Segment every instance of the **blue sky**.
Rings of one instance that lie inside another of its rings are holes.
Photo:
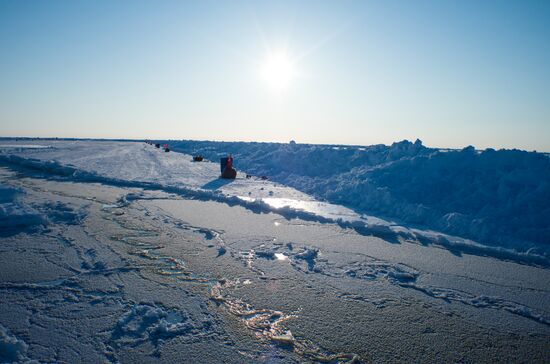
[[[4,1],[0,1],[0,136],[34,136],[282,141],[365,145],[420,138],[426,145],[442,147],[475,146],[550,151],[550,1],[535,1],[145,1]],[[272,54],[283,54],[292,65],[293,75],[283,88],[274,89],[263,76]]]

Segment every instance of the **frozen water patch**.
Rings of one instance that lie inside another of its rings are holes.
[[[506,311],[532,320],[545,325],[550,325],[550,318],[525,305],[498,297],[492,297],[485,295],[477,295],[454,289],[422,285],[418,281],[422,272],[401,263],[395,264],[369,258],[361,261],[342,265],[335,264],[325,259],[321,262],[316,262],[316,256],[306,248],[305,255],[312,258],[306,273],[318,273],[333,277],[341,277],[346,276],[355,279],[377,280],[383,279],[394,285],[419,291],[431,297],[449,302],[453,301],[479,308],[486,308]],[[306,271],[293,260],[292,265],[299,270]]]
[[[545,325],[550,326],[550,319],[542,314],[538,313],[531,308],[524,305],[497,297],[492,297],[484,295],[473,295],[469,293],[461,291],[445,288],[432,287],[421,285],[417,283],[410,283],[404,282],[399,285],[408,288],[412,288],[435,298],[444,300],[449,302],[451,301],[460,302],[467,305],[479,308],[487,308],[504,310],[513,314],[527,318]]]
[[[431,297],[449,302],[453,301],[479,308],[486,308],[502,310],[530,319],[545,325],[550,325],[550,319],[543,314],[538,312],[527,306],[497,297],[492,297],[484,295],[476,295],[466,292],[454,289],[428,286],[418,283],[418,279],[422,273],[413,268],[402,264],[393,264],[377,260],[356,262],[343,266],[337,266],[328,262],[322,267],[316,267],[316,272],[332,276],[342,276],[342,272],[347,276],[356,279],[365,279],[369,280],[384,279],[391,283],[401,287],[413,289],[421,292]]]
[[[414,237],[412,241],[416,241],[424,245],[435,245],[444,247],[455,254],[469,254],[481,256],[488,256],[504,260],[514,261],[518,263],[542,266],[543,267],[550,267],[550,258],[546,253],[542,252],[535,248],[532,248],[524,252],[518,251],[513,249],[483,245],[473,241],[426,230],[410,229]]]
[[[185,262],[180,258],[176,258],[168,256],[164,256],[157,253],[153,250],[144,249],[136,252],[132,253],[143,258],[158,262],[160,266],[156,267],[156,272],[163,275],[170,275],[174,276],[185,275],[189,275],[190,273],[186,266]]]
[[[297,338],[288,330],[282,327],[283,322],[293,317],[295,314],[288,314],[275,310],[255,308],[240,299],[232,297],[222,292],[240,284],[245,285],[252,284],[251,279],[230,281],[225,279],[213,279],[206,276],[198,276],[185,267],[185,263],[180,259],[162,255],[157,250],[151,251],[145,249],[134,254],[155,262],[154,269],[157,274],[176,276],[175,279],[195,282],[209,286],[211,299],[217,303],[224,306],[230,313],[242,319],[245,326],[255,334],[262,341],[271,346],[282,347],[286,350],[292,350],[302,357],[310,360],[333,363],[342,362],[349,362],[360,363],[360,358],[354,354],[326,352],[308,340]],[[178,328],[165,330],[157,328],[166,326],[162,320],[168,321],[168,310],[156,304],[140,303],[122,317],[113,332],[113,347],[127,345],[136,346],[149,341],[155,347],[168,338],[160,335],[166,331],[178,336],[189,336],[188,331],[180,332]],[[277,261],[284,261],[289,259],[284,253],[277,253],[258,247],[259,255],[254,251],[243,252],[251,261],[255,258]],[[173,315],[177,324],[190,323],[180,313],[180,317]],[[189,329],[192,337],[197,325],[192,325]],[[168,339],[174,336],[170,334]]]
[[[384,278],[389,280],[393,283],[410,282],[415,282],[419,274],[419,272],[409,267],[399,264],[392,264],[380,261],[372,261],[368,262],[356,262],[345,268],[344,272],[347,276],[360,279],[377,279]]]
[[[252,331],[260,340],[291,350],[307,361],[326,363],[353,363],[358,364],[362,362],[358,355],[351,353],[333,353],[324,350],[309,340],[302,338],[295,337],[291,331],[284,328],[284,322],[297,317],[297,313],[287,314],[281,311],[268,309],[259,309],[239,299],[232,298],[226,295],[223,295],[223,291],[231,288],[241,283],[239,280],[233,281],[222,280],[213,285],[210,292],[212,300],[224,305],[230,313],[242,319],[246,327]],[[245,281],[243,284],[250,284]]]
[[[342,206],[319,201],[315,201],[299,200],[287,198],[273,198],[263,198],[264,202],[275,209],[279,210],[285,207],[300,211],[304,211],[330,219],[334,220],[351,221],[359,219],[359,215],[350,209]]]
[[[221,236],[222,236],[223,232],[208,228],[193,226],[185,222],[174,219],[175,218],[164,217],[167,222],[169,221],[175,226],[180,229],[190,231],[201,235],[207,240],[214,240],[219,244],[223,246],[224,242]]]
[[[449,302],[453,301],[479,308],[486,308],[506,311],[532,320],[545,325],[550,325],[550,318],[525,305],[497,297],[492,297],[485,295],[477,295],[466,292],[448,288],[428,286],[419,283],[422,272],[410,266],[400,263],[390,263],[367,256],[363,256],[357,261],[358,256],[342,257],[348,261],[344,263],[336,263],[326,258],[317,248],[306,246],[299,247],[294,244],[280,244],[269,246],[266,242],[248,251],[232,255],[245,262],[246,266],[253,271],[258,273],[262,276],[267,276],[265,272],[256,267],[255,260],[260,259],[274,260],[278,257],[284,257],[283,261],[288,260],[291,267],[306,274],[319,274],[331,277],[370,280],[384,280],[393,285],[418,291],[436,299],[440,299]],[[368,299],[343,293],[343,297],[353,299],[360,299],[368,301]]]

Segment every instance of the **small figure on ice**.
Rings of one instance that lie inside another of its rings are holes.
[[[230,154],[226,157],[220,159],[220,163],[221,171],[222,171],[221,178],[228,179],[235,179],[236,177],[237,172],[236,171],[233,167],[233,158],[231,154]]]

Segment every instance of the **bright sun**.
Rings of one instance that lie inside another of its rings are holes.
[[[293,62],[285,53],[272,53],[267,58],[261,70],[262,76],[263,78],[272,89],[279,91],[288,87],[296,74]]]

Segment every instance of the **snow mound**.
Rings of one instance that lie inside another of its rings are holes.
[[[233,153],[237,167],[255,175],[266,175],[272,180],[282,183],[326,201],[348,207],[359,213],[378,215],[473,240],[488,245],[513,249],[522,252],[530,251],[550,255],[550,159],[546,154],[516,150],[486,150],[478,153],[472,146],[459,150],[441,150],[424,147],[419,139],[413,143],[405,140],[388,146],[378,145],[367,147],[269,143],[190,141],[172,142],[173,150],[189,153],[199,153],[212,160],[227,153]]]

